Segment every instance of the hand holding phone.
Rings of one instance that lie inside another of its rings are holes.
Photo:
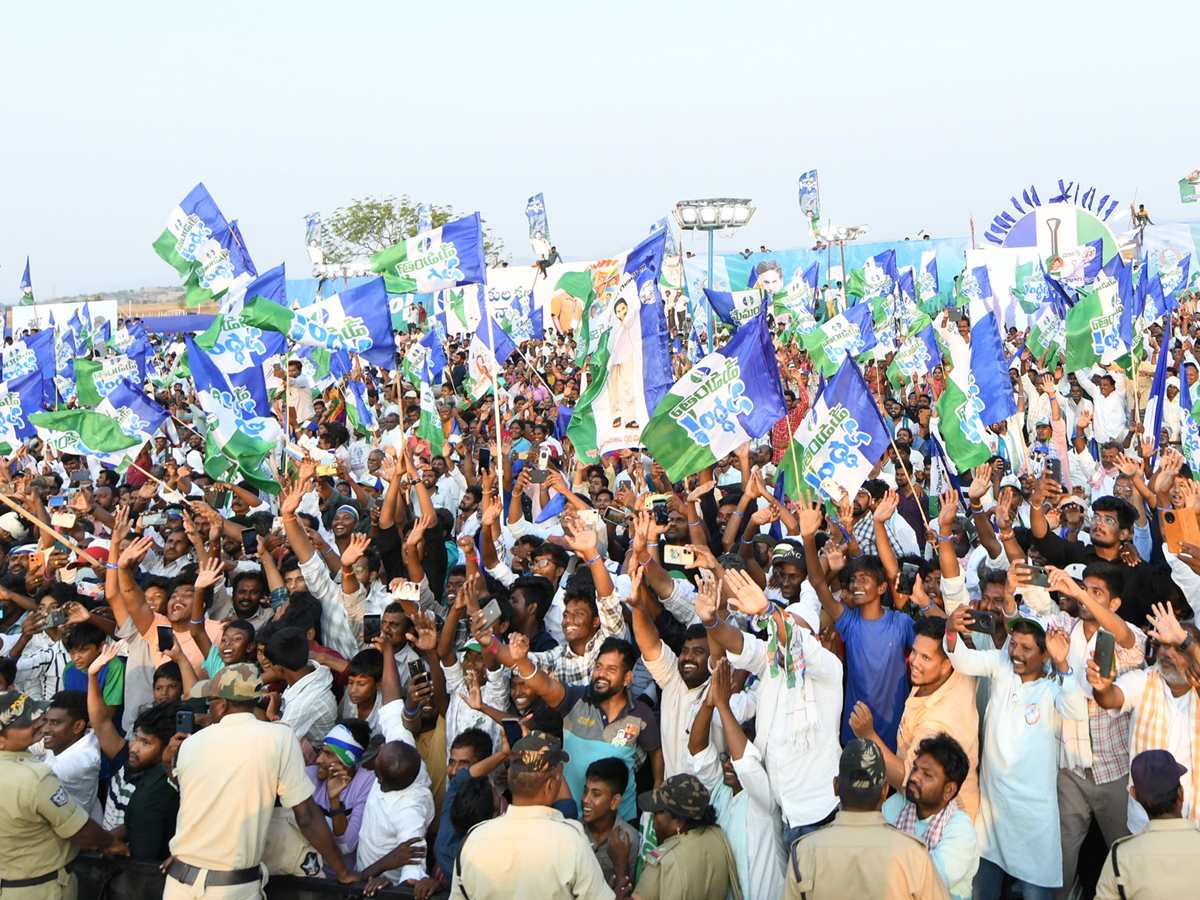
[[[195,720],[194,713],[189,710],[179,710],[176,715],[176,733],[193,734],[195,730]]]

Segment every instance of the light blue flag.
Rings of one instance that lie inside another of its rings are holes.
[[[1006,420],[1017,411],[999,332],[994,313],[989,312],[974,323],[971,328],[970,359],[972,393],[976,392],[983,405],[981,418],[986,425]]]
[[[969,301],[987,301],[993,297],[987,265],[972,268],[967,275],[960,280],[960,293]]]
[[[929,325],[905,339],[896,354],[893,361],[899,374],[911,381],[916,375],[928,375],[934,368],[943,362],[934,327]]]
[[[814,363],[823,374],[830,378],[839,371],[843,360],[847,358],[858,358],[873,351],[877,344],[873,320],[873,310],[870,303],[860,303],[839,314],[814,330],[802,335],[802,341]]]
[[[919,302],[924,306],[927,302],[931,304],[938,300],[940,287],[939,283],[936,251],[925,251],[922,255],[922,263],[916,285]]]
[[[239,423],[248,423],[244,429],[251,437],[260,438],[266,431],[265,425],[255,425],[270,419],[272,415],[262,367],[249,367],[237,372],[223,373],[210,354],[198,345],[190,335],[186,340],[189,367],[198,393],[206,394],[215,398],[225,407],[232,411]]]

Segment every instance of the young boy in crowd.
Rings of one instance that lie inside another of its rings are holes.
[[[619,758],[612,757],[596,760],[586,769],[584,794],[581,799],[582,818],[587,836],[607,883],[616,872],[609,851],[617,834],[623,834],[628,846],[628,875],[632,881],[640,844],[638,832],[619,816],[618,812],[629,778],[628,766]]]

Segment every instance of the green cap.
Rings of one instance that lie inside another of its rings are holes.
[[[839,763],[839,783],[852,789],[866,789],[880,786],[884,783],[886,772],[884,759],[877,745],[869,739],[857,738],[844,746]]]
[[[532,731],[529,735],[517,741],[511,749],[510,758],[510,766],[513,771],[522,772],[534,772],[549,771],[558,765],[569,761],[569,754],[562,749],[560,743],[553,737],[541,731]]]
[[[244,663],[223,667],[209,682],[202,696],[215,697],[236,702],[245,702],[260,698],[263,694],[261,677],[256,667]]]
[[[49,701],[36,701],[23,692],[14,690],[0,692],[0,732],[10,727],[17,728],[30,727],[44,716],[50,705]]]
[[[637,800],[642,809],[649,812],[664,811],[677,818],[688,820],[701,820],[710,803],[709,792],[695,775],[687,774],[678,774],[666,779],[658,789],[642,793]]]

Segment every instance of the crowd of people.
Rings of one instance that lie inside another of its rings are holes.
[[[277,496],[205,475],[203,426],[187,379],[157,392],[173,416],[124,475],[31,439],[0,470],[0,490],[12,508],[0,516],[0,896],[74,897],[73,858],[80,848],[162,864],[168,897],[257,898],[270,875],[328,878],[372,893],[401,884],[418,896],[777,900],[855,897],[1037,898],[1186,896],[1200,874],[1200,638],[1192,605],[1200,601],[1200,490],[1180,450],[1179,379],[1198,380],[1187,306],[1153,335],[1153,357],[1128,379],[1117,366],[1072,372],[1019,351],[1025,335],[1006,334],[1017,414],[986,431],[992,457],[939,496],[929,494],[935,402],[947,385],[941,366],[897,392],[871,365],[864,374],[894,440],[861,488],[828,505],[781,496],[775,485],[795,431],[816,399],[818,376],[798,342],[775,338],[789,415],[768,433],[676,484],[643,449],[581,460],[564,431],[581,386],[571,334],[529,342],[505,364],[500,395],[466,400],[467,346],[451,338],[437,406],[444,436],[440,454],[416,435],[421,404],[400,370],[370,373],[377,429],[352,432],[338,383],[313,387],[294,359],[279,411],[300,451],[284,460]],[[1162,433],[1149,434],[1148,381],[1160,353],[1171,355]],[[679,374],[692,365],[682,331],[674,359]]]

